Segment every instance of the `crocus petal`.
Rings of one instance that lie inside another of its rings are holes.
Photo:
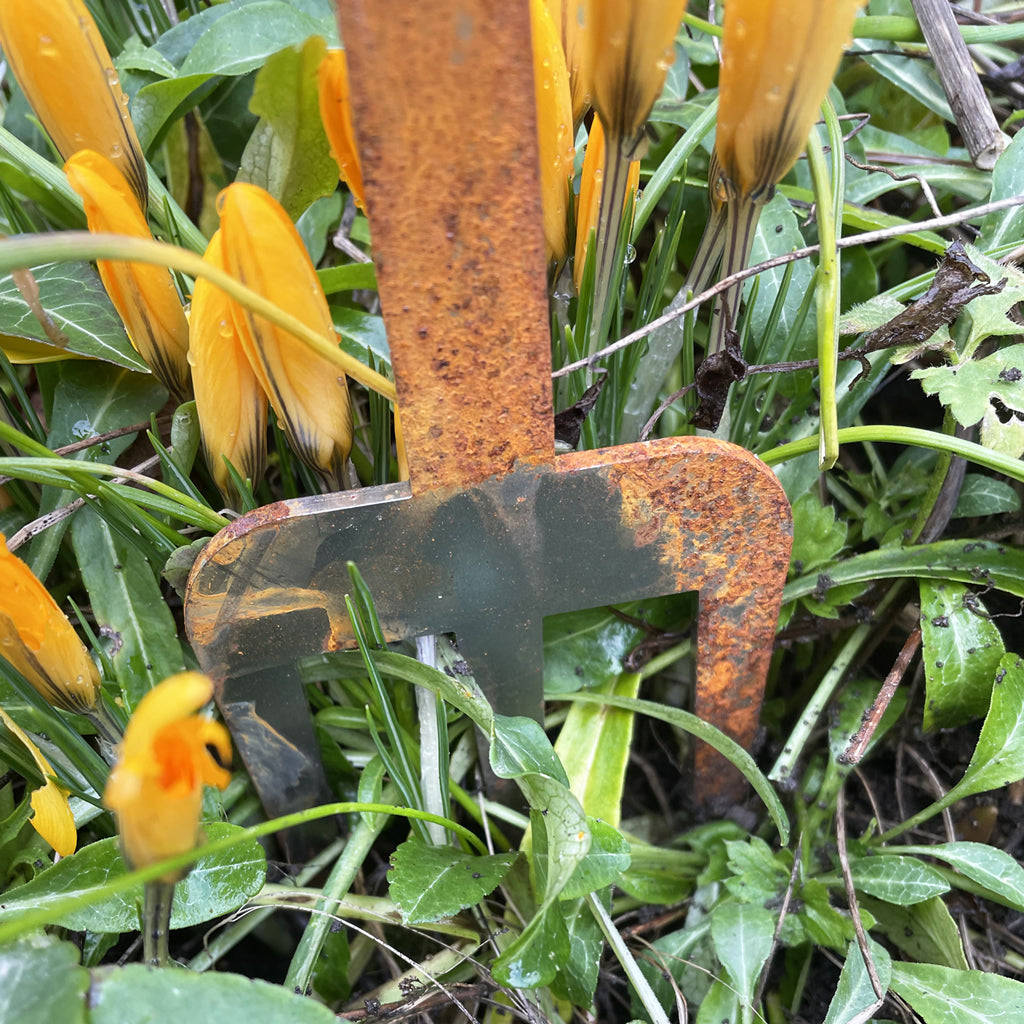
[[[567,253],[566,221],[575,150],[569,82],[557,29],[542,0],[531,0],[531,17],[542,200],[546,246],[549,259],[561,260]]]
[[[591,102],[600,115],[609,136],[626,141],[638,139],[648,115],[664,84],[667,71],[674,59],[674,42],[685,8],[685,0],[585,0],[585,65]]]
[[[99,673],[78,636],[47,590],[24,563],[8,550],[4,537],[0,533],[0,652],[51,705],[73,713],[86,714],[97,706],[100,683]]]
[[[329,48],[320,64],[318,71],[318,95],[320,114],[331,149],[331,154],[339,166],[340,176],[351,191],[359,208],[366,211],[362,176],[352,121],[349,82],[345,50]]]
[[[164,385],[181,401],[192,396],[188,362],[188,324],[171,273],[164,268],[147,264],[100,260],[97,265],[105,289],[123,321],[132,344]],[[115,233],[145,238],[151,237],[147,223],[121,173],[107,158],[93,151],[84,150],[75,154],[66,162],[65,171],[72,187],[82,198],[90,231]]]
[[[721,169],[734,195],[755,198],[763,196],[786,174],[804,148],[839,61],[862,0],[837,0],[824,4],[814,0],[729,0],[725,13],[716,137],[716,149]]]
[[[239,328],[252,367],[265,390],[278,420],[296,454],[330,486],[338,487],[344,462],[351,447],[352,427],[346,379],[333,365],[310,350],[299,338],[243,308]],[[235,182],[218,197],[225,264],[234,277],[335,344],[337,340],[326,299],[309,256],[296,229],[281,206],[267,192],[252,184]]]
[[[246,355],[236,324],[239,315],[232,300],[221,289],[201,277],[196,281],[189,319],[190,338],[189,353],[197,410],[206,460],[216,484],[227,500],[232,499],[235,489],[224,460],[228,459],[242,477],[257,482],[262,473],[266,450],[267,399]],[[221,232],[217,231],[211,239],[203,259],[224,270]]]
[[[1,707],[0,721],[27,748],[43,778],[47,780],[44,785],[33,791],[30,801],[33,812],[30,822],[42,838],[61,856],[68,856],[74,852],[77,844],[77,832],[68,799],[69,791],[60,786],[50,778],[54,773],[50,764],[33,741]]]
[[[581,0],[546,0],[546,6],[560,36],[564,59],[569,77],[572,112],[574,126],[579,124],[590,105],[590,98],[587,92],[588,85],[582,63],[585,50],[584,36],[586,28],[585,19],[585,3]]]
[[[24,94],[61,155],[67,159],[80,149],[93,149],[113,160],[126,179],[140,208],[144,211],[148,200],[147,168],[136,133],[129,116],[127,98],[120,85],[111,57],[83,0],[5,0],[0,5],[0,46]]]
[[[573,271],[575,288],[579,291],[586,260],[590,233],[597,226],[601,200],[603,172],[606,155],[606,138],[600,116],[595,113],[590,129],[581,176],[581,183],[576,218],[576,236]],[[635,194],[639,183],[640,161],[630,161],[625,198],[627,204]]]
[[[193,848],[198,840],[203,784],[225,787],[231,774],[216,762],[207,748],[212,747],[224,761],[230,760],[230,741],[224,726],[195,714],[212,696],[212,682],[200,673],[184,672],[166,679],[143,697],[130,720],[119,749],[119,760],[110,773],[103,801],[116,815],[125,858],[132,868],[141,868]],[[160,878],[171,883],[181,876],[177,871]]]

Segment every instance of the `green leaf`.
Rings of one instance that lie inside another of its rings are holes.
[[[336,1024],[336,1017],[328,1008],[312,999],[295,994],[276,984],[228,973],[197,973],[185,970],[153,970],[142,965],[131,965],[121,968],[95,969],[90,994],[89,1024],[138,1024],[145,1021],[215,1021],[219,1024],[312,1024]]]
[[[572,901],[563,901],[557,905],[562,914],[569,940],[569,953],[551,985],[556,996],[567,1000],[575,1006],[586,1007],[592,1004],[598,979],[600,963],[605,943],[599,924],[583,898]]]
[[[0,345],[12,359],[18,359],[19,354],[33,362],[65,358],[70,354],[102,360],[140,372],[149,373],[149,368],[132,347],[120,318],[106,294],[97,272],[90,264],[67,262],[36,267],[32,272],[39,290],[39,302],[55,326],[67,339],[66,347],[58,347],[47,335],[39,320],[25,301],[10,275],[0,278]]]
[[[864,1020],[866,1014],[880,1002],[873,987],[860,949],[856,942],[850,942],[837,988],[829,1007],[824,1024],[846,1024],[855,1019]],[[883,994],[889,988],[892,971],[891,959],[886,949],[868,937],[868,941],[871,957]]]
[[[952,518],[965,518],[1019,512],[1021,508],[1021,500],[1014,488],[1004,481],[981,474],[968,473],[965,477]]]
[[[957,970],[933,964],[895,963],[892,969],[891,986],[927,1024],[1016,1024],[1024,1019],[1024,984],[1012,979],[976,970]]]
[[[1024,298],[1024,274],[1013,264],[1001,264],[970,246],[966,252],[990,278],[993,283],[1005,282],[1001,291],[973,299],[965,308],[971,318],[971,331],[965,352],[972,353],[981,342],[991,336],[1019,336],[1019,324],[1008,315],[1010,310]]]
[[[948,891],[950,886],[940,872],[914,857],[896,855],[881,857],[860,857],[851,860],[851,871],[856,889],[887,902],[903,906],[917,904]]]
[[[1003,656],[995,678],[990,709],[982,728],[974,753],[963,778],[942,800],[946,807],[968,795],[1008,786],[1024,777],[1024,662],[1013,653]]]
[[[721,1024],[738,1020],[743,1008],[737,995],[729,984],[720,979],[716,979],[705,997],[701,1002],[696,1019],[696,1024]]]
[[[137,94],[131,108],[133,119],[141,145],[147,152],[161,140],[172,122],[193,108],[219,84],[220,78],[206,72],[183,76],[167,78],[142,87]],[[196,19],[190,17],[188,24]]]
[[[8,1024],[79,1024],[85,1020],[85,994],[89,987],[89,973],[79,966],[79,951],[70,942],[61,942],[48,935],[36,934],[0,948],[0,1020]]]
[[[1018,132],[996,162],[991,175],[991,201],[1024,195],[1024,140]],[[1024,208],[1017,206],[991,212],[982,220],[978,248],[989,250],[1008,242],[1016,242],[1024,233]]]
[[[534,825],[534,856],[545,856],[544,872],[546,877],[543,895],[545,904],[552,902],[562,893],[579,864],[589,851],[592,837],[587,819],[575,797],[564,784],[545,775],[533,775],[521,776],[518,781],[532,807],[531,821]]]
[[[1020,910],[1024,910],[1024,868],[1014,857],[1002,850],[983,843],[962,841],[928,846],[916,846],[900,847],[901,853],[923,856],[932,856],[949,864],[970,879],[986,889],[995,900]],[[879,853],[885,853],[884,847]]]
[[[587,820],[591,835],[590,848],[559,895],[561,900],[581,898],[616,882],[630,864],[630,844],[619,831],[607,823],[588,816]]]
[[[830,505],[823,506],[815,494],[806,494],[793,503],[794,529],[794,539],[791,560],[794,572],[800,574],[835,560],[845,546],[848,529],[847,524],[836,520],[835,509]]]
[[[555,903],[540,911],[530,922],[518,938],[502,952],[492,965],[491,972],[498,984],[514,988],[533,988],[550,985],[554,979],[560,966],[567,962],[572,948],[560,904]]]
[[[568,781],[565,771],[543,729],[535,720],[522,716],[495,715],[489,751],[491,767],[500,778],[513,779],[529,773],[537,773],[550,777],[568,788]]]
[[[711,933],[716,953],[741,1004],[743,1020],[750,1021],[754,996],[761,972],[771,952],[776,920],[775,915],[762,906],[739,904],[731,901],[721,904],[711,915]]]
[[[338,184],[338,167],[332,157],[319,112],[317,70],[327,47],[321,36],[310,36],[301,46],[284,49],[269,57],[257,75],[250,110],[261,118],[242,156],[237,179],[259,185],[279,201],[294,221],[316,200],[334,193]]]
[[[929,730],[959,725],[985,714],[991,701],[992,682],[1005,651],[1000,633],[981,603],[965,585],[950,582],[941,583],[922,580],[920,584],[921,606],[922,656],[925,670],[926,694],[924,713],[924,729]],[[964,601],[970,592],[972,601]]]
[[[107,630],[114,639],[112,658],[119,684],[130,708],[134,708],[141,697],[160,681],[185,667],[176,625],[148,561],[137,546],[117,532],[92,509],[83,509],[75,518],[72,528],[73,543],[98,627]]]
[[[498,886],[516,858],[516,853],[487,856],[477,856],[449,847],[431,846],[411,838],[399,846],[391,856],[388,878],[391,898],[399,908],[406,922],[412,924],[427,923],[453,916],[461,910],[475,905]]]
[[[861,59],[904,92],[918,101],[947,122],[954,122],[954,117],[932,61],[909,59],[895,48],[891,53],[877,52],[888,47],[872,40],[858,38],[852,41],[847,51],[859,55]]]
[[[788,868],[763,840],[757,837],[752,837],[748,840],[725,841],[725,845],[732,876],[726,879],[726,887],[740,902],[763,905],[779,896],[787,887],[790,872]]]
[[[247,840],[229,849],[201,856],[188,875],[175,885],[171,928],[185,928],[233,912],[261,889],[266,879],[266,855],[257,840]],[[103,886],[127,873],[116,840],[112,838],[92,843],[39,874],[31,881],[4,894],[2,918],[12,917],[26,911],[44,908],[75,896],[90,896]],[[64,911],[54,918],[52,923],[75,931],[112,932],[118,933],[139,930],[144,887],[140,886],[112,895],[102,901]],[[203,826],[210,842],[243,832],[241,827],[221,822]]]
[[[940,895],[907,908],[864,896],[861,902],[862,908],[875,918],[877,925],[894,945],[912,959],[966,969],[967,964],[958,927]]]
[[[299,45],[312,35],[332,35],[331,20],[316,19],[303,12],[297,4],[283,0],[256,0],[225,12],[222,16],[202,26],[203,31],[193,42],[179,68],[179,74],[183,76],[201,73],[224,75],[241,75],[262,66],[270,56],[287,47]]]

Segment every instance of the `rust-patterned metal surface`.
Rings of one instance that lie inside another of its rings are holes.
[[[542,618],[548,614],[686,590],[699,590],[696,712],[747,746],[754,737],[790,548],[790,508],[772,472],[745,450],[709,438],[676,438],[554,457],[550,350],[533,104],[528,5],[499,0],[442,0],[428,5],[396,0],[345,0],[342,14],[379,284],[411,465],[410,482],[278,503],[241,518],[212,539],[191,573],[185,622],[201,661],[215,682],[218,701],[269,813],[282,813],[325,799],[324,779],[295,662],[304,655],[354,644],[344,605],[348,560],[356,562],[374,594],[382,624],[392,639],[450,631],[498,713],[540,715],[542,702]],[[707,749],[698,752],[698,792],[708,802],[736,796],[741,780]]]

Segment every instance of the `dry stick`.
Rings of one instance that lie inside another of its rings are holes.
[[[818,253],[820,246],[812,245],[775,257],[726,277],[685,303],[619,340],[593,354],[566,365],[552,373],[552,378],[558,378],[594,364],[604,358],[643,339],[671,321],[680,317],[727,290],[737,282],[786,264]],[[841,238],[836,245],[840,248],[869,244],[922,231],[929,231],[953,226],[984,215],[1024,204],[1024,195],[1010,197],[945,216]]]
[[[836,816],[836,834],[839,862],[858,945],[874,992],[878,1001],[867,1015],[869,1017],[883,1004],[886,993],[882,986],[868,945],[867,936],[864,930],[849,862],[846,839],[845,806],[845,782],[838,790]]]
[[[966,44],[961,34],[952,8],[947,0],[912,0],[918,22],[930,50],[957,125],[976,166],[983,170],[991,170],[1006,144],[1006,138],[1000,130]]]
[[[921,642],[922,636],[919,625],[907,638],[883,684],[878,696],[863,717],[860,727],[839,758],[840,763],[851,765],[859,763],[863,756],[911,661]]]

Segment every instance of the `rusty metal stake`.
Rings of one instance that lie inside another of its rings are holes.
[[[528,6],[503,0],[442,0],[428,5],[396,0],[347,0],[340,5],[378,279],[411,469],[410,482],[278,503],[237,520],[209,543],[192,573],[186,604],[186,625],[203,666],[215,680],[218,702],[269,814],[305,807],[325,797],[322,771],[295,662],[303,655],[354,646],[344,603],[349,559],[356,562],[374,594],[378,613],[389,640],[450,631],[498,713],[540,716],[542,707],[542,620],[546,614],[699,589],[696,712],[747,746],[754,737],[790,546],[790,508],[773,474],[749,452],[710,438],[676,438],[554,457],[550,350]],[[697,789],[705,802],[734,798],[743,780],[708,748],[697,754]]]

